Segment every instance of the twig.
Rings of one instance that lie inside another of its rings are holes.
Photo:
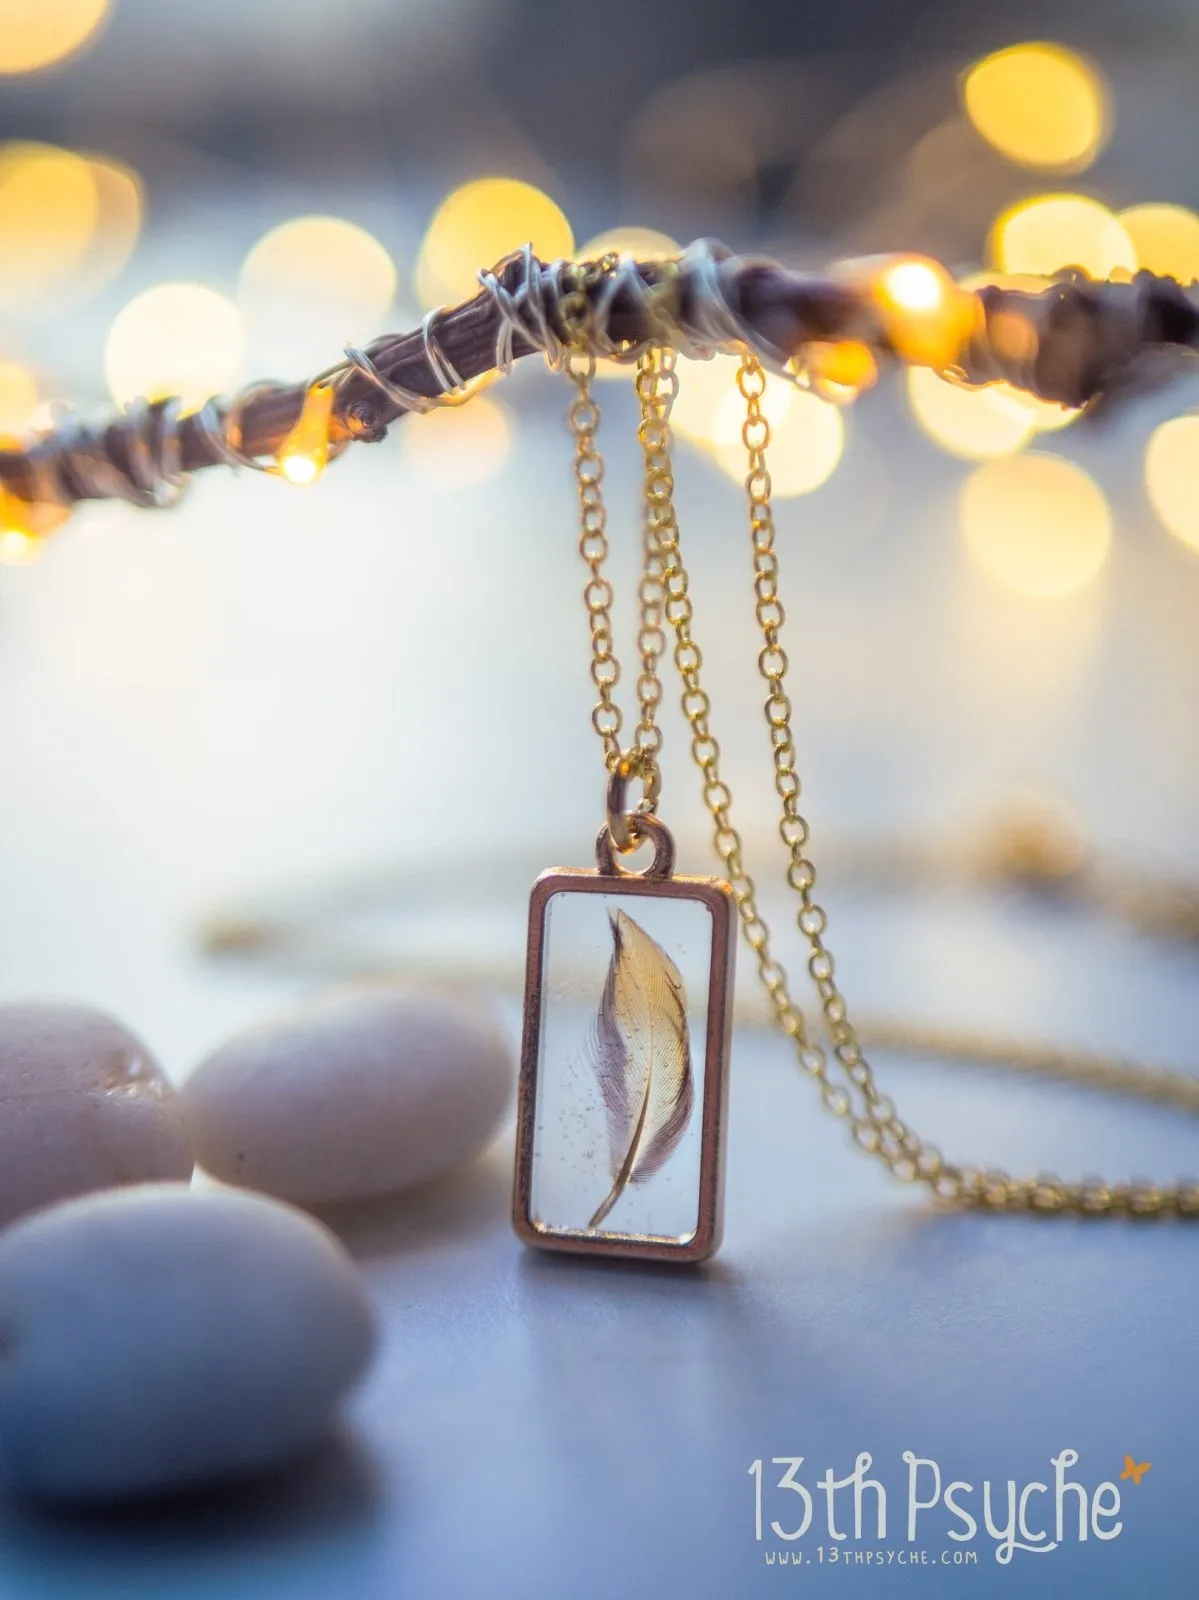
[[[976,290],[975,328],[954,364],[964,381],[983,384],[1001,379],[1043,399],[1078,407],[1128,380],[1130,373],[1169,350],[1194,354],[1199,347],[1199,288],[1141,272],[1131,283],[1096,283],[1074,275],[1031,293],[993,285]],[[712,348],[712,295],[718,294],[724,320],[736,326],[716,343],[730,350],[742,344],[803,364],[805,347],[852,339],[863,343],[882,361],[905,358],[872,293],[869,276],[823,277],[797,272],[768,260],[731,256],[719,247],[693,247],[678,263],[638,262],[634,279],[602,280],[589,291],[595,301],[608,289],[603,311],[609,344],[633,346],[663,334],[650,289],[666,285],[675,329],[685,338]],[[227,440],[211,424],[229,408],[172,422],[168,407],[156,406],[137,414],[120,414],[90,435],[88,471],[73,460],[70,423],[41,435],[22,449],[0,450],[0,485],[20,501],[55,499],[61,504],[128,492],[119,485],[139,481],[138,455],[163,463],[165,431],[171,429],[172,465],[185,474],[230,460]],[[350,365],[339,371],[329,431],[330,445],[379,440],[407,408],[385,392],[387,385],[437,401],[446,388],[436,369],[439,356],[465,382],[493,370],[505,320],[495,293],[485,292],[438,317],[433,351],[426,330],[376,339],[364,352],[383,384]],[[238,449],[249,457],[274,458],[300,415],[309,385],[252,386],[238,408]],[[560,270],[526,256],[510,256],[496,271],[496,282],[510,295],[532,290],[554,338],[563,339]],[[512,330],[511,359],[527,356],[545,344],[526,296],[521,305],[523,333]],[[93,469],[99,456],[111,480]]]

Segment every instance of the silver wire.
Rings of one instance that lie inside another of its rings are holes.
[[[692,244],[678,259],[679,278],[688,284],[688,321],[672,317],[651,283],[646,283],[632,254],[622,254],[594,294],[592,322],[588,330],[588,348],[598,357],[625,363],[635,362],[651,345],[670,344],[689,359],[704,360],[750,348],[767,369],[793,382],[801,381],[787,352],[775,348],[750,326],[728,298],[728,286],[747,262],[716,242],[705,239]],[[518,334],[542,353],[551,368],[560,369],[567,347],[555,329],[563,322],[558,310],[567,291],[562,275],[568,263],[560,259],[544,267],[527,243],[519,253],[520,281],[510,290],[498,276],[515,258],[476,275],[499,315],[493,365],[504,374],[512,369],[514,341]],[[621,296],[635,300],[651,331],[635,342],[613,340],[610,330],[612,307]]]
[[[146,509],[167,508],[179,503],[190,481],[181,466],[180,403],[176,400],[150,403],[140,398],[128,404],[121,420],[127,444],[127,466],[121,467],[112,457],[107,442],[111,421],[92,421],[70,412],[49,436],[35,441],[29,453],[40,497],[64,505],[76,496],[63,493],[67,481],[86,498],[119,498]]]

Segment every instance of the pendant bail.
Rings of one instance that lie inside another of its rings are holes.
[[[648,814],[638,817],[632,813],[637,831],[632,848],[647,840],[654,845],[654,855],[648,866],[641,871],[631,870],[620,866],[608,822],[600,828],[596,843],[596,863],[600,875],[619,878],[670,878],[673,874],[675,859],[675,847],[673,837],[665,824],[656,817]]]

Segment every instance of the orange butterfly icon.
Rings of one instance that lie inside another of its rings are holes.
[[[1137,1464],[1131,1456],[1126,1454],[1124,1458],[1125,1465],[1124,1470],[1121,1474],[1121,1480],[1131,1479],[1136,1485],[1140,1484],[1144,1474],[1150,1470],[1152,1464],[1148,1462]]]

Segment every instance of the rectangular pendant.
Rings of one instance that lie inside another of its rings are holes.
[[[722,1234],[727,1076],[735,950],[733,891],[715,879],[557,869],[538,878],[531,895],[518,1116],[514,1226],[523,1242],[547,1249],[693,1263],[713,1255]]]

